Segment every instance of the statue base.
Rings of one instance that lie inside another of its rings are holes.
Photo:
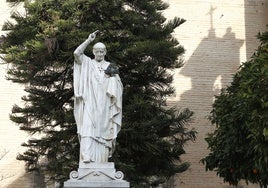
[[[110,162],[104,163],[86,163],[80,162],[78,171],[72,171],[70,174],[70,179],[64,182],[64,188],[128,188],[130,187],[129,182],[128,182],[124,180],[123,181],[124,175],[121,171],[116,171],[114,167],[114,163]]]

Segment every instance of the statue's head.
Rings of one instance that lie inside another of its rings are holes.
[[[102,62],[100,61],[104,60],[104,58],[106,54],[107,50],[106,52],[106,47],[103,43],[99,42],[97,43],[93,46],[93,53],[95,57],[95,60],[99,62]]]

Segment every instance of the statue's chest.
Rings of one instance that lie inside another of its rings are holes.
[[[94,62],[93,64],[94,65],[89,68],[91,68],[90,72],[92,72],[95,80],[100,83],[104,83],[103,84],[108,81],[108,76],[109,75],[105,74],[105,70],[107,69],[108,65],[107,63],[102,63],[104,64]]]

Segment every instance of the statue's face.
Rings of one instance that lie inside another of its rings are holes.
[[[95,55],[95,60],[99,62],[103,61],[106,54],[106,50],[101,48],[98,48],[93,50],[93,54]]]

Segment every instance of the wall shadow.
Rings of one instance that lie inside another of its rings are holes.
[[[202,39],[202,40],[189,59],[181,69],[180,74],[191,79],[191,89],[185,92],[180,96],[181,100],[178,102],[188,107],[195,112],[195,119],[200,122],[209,115],[215,94],[216,96],[220,91],[220,89],[230,83],[232,79],[232,75],[236,72],[240,64],[240,49],[244,41],[240,39],[237,39],[234,32],[232,32],[232,28],[228,27],[223,37],[217,37],[215,29],[211,28],[208,32],[208,36]]]
[[[49,187],[45,185],[44,181],[44,177],[40,174],[36,172],[33,172],[29,173],[25,173],[13,181],[9,185],[3,186],[6,188],[20,188],[24,187],[35,188],[47,188]]]
[[[208,117],[211,111],[215,95],[219,94],[221,89],[229,85],[233,78],[233,76],[238,69],[241,63],[240,56],[240,49],[244,43],[244,40],[237,38],[231,27],[226,27],[225,33],[220,37],[217,36],[217,32],[213,24],[213,12],[216,8],[211,7],[209,12],[210,18],[210,27],[207,34],[200,42],[197,47],[193,52],[190,58],[185,62],[184,66],[180,69],[179,74],[191,81],[191,88],[180,95],[180,101],[170,101],[171,105],[176,105],[183,108],[188,108],[194,112],[193,121],[190,125],[196,129],[198,133],[196,142],[185,147],[187,153],[181,158],[191,163],[190,169],[176,178],[175,185],[182,186],[197,184],[201,185],[194,181],[188,177],[198,177],[204,179],[214,179],[210,182],[206,182],[205,186],[225,186],[221,179],[216,176],[215,172],[206,172],[204,165],[200,163],[200,160],[207,155],[208,151],[206,142],[204,138],[207,137],[208,133],[214,130],[215,126],[211,126],[211,124],[208,120]]]

